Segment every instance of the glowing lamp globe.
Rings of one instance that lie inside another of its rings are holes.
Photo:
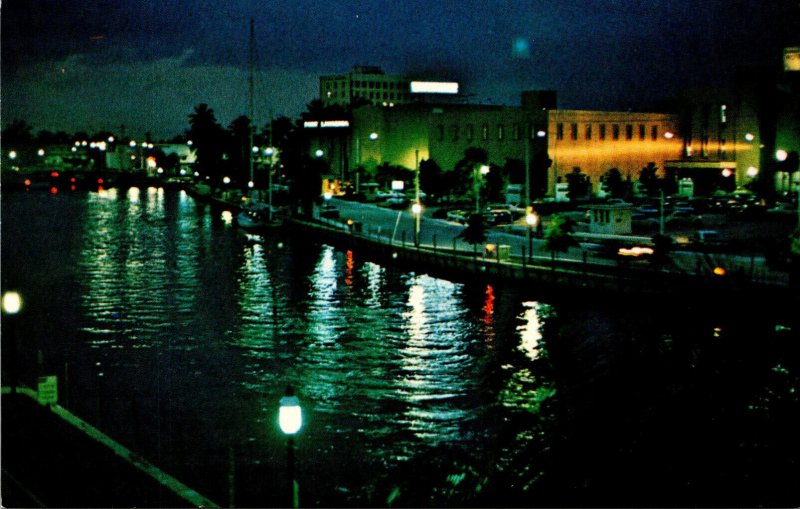
[[[284,434],[291,435],[297,434],[302,425],[302,413],[299,400],[296,396],[288,395],[281,398],[280,402],[279,417],[279,425]]]
[[[5,313],[10,314],[16,314],[21,310],[22,306],[22,299],[19,293],[14,291],[9,291],[4,293],[2,297],[2,309]]]

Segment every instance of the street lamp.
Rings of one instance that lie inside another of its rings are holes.
[[[479,175],[484,176],[488,174],[490,170],[490,167],[484,164],[476,168],[473,172],[474,183],[475,199],[475,212],[480,214],[480,205],[479,200],[480,196],[480,192]]]
[[[415,247],[419,247],[420,243],[420,226],[422,209],[422,205],[417,200],[412,206],[411,210],[415,218]]]
[[[530,210],[529,210],[525,218],[526,223],[528,226],[527,230],[528,250],[528,259],[531,260],[532,256],[532,230],[537,224],[539,219],[537,214]]]
[[[16,320],[15,316],[22,310],[23,304],[23,300],[20,294],[15,291],[8,291],[2,294],[2,303],[1,307],[4,320],[7,320],[7,332],[11,339],[10,343],[11,353],[11,363],[12,367],[11,374],[11,388],[12,392],[16,392],[18,383],[18,364],[17,353],[19,349],[18,343],[19,339],[15,328]]]
[[[298,398],[294,394],[293,388],[288,385],[285,395],[280,399],[279,418],[279,425],[283,433],[287,435],[287,476],[289,491],[293,508],[299,508],[299,488],[298,484],[295,480],[294,469],[294,436],[300,429],[302,425],[302,412]]]

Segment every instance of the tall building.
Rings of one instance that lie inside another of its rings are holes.
[[[335,105],[348,106],[360,99],[374,105],[394,106],[411,102],[410,80],[402,76],[386,75],[380,67],[370,66],[354,66],[351,72],[345,74],[320,77],[320,98],[325,106]]]

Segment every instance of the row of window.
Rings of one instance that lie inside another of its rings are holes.
[[[408,82],[361,80],[352,80],[352,89],[387,90],[408,90]],[[325,88],[329,90],[343,89],[347,89],[347,81],[343,80],[337,81],[327,81],[325,84]]]
[[[476,134],[476,126],[473,124],[468,124],[464,127],[455,124],[448,126],[441,124],[436,126],[437,132],[437,137],[440,142],[446,141],[458,142],[462,135],[467,142],[474,141]],[[505,124],[498,124],[492,129],[488,123],[484,123],[479,126],[479,135],[481,141],[486,141],[493,136],[499,141],[504,140],[508,134]],[[527,131],[529,138],[543,137],[547,134],[542,130],[538,130],[530,124],[523,124],[515,123],[510,125],[510,135],[513,140],[518,140],[525,135],[523,131]]]
[[[368,92],[354,93],[352,97],[361,97],[372,100],[395,101],[410,101],[410,94],[393,92],[379,92],[372,91]],[[346,91],[336,92],[327,91],[326,98],[330,100],[335,99],[350,100],[350,97]]]
[[[609,135],[607,124],[602,123],[598,124],[590,123],[586,123],[583,129],[582,138],[586,140],[592,140],[595,136],[600,140],[606,140]],[[638,124],[638,127],[631,124],[624,124],[624,134],[625,140],[634,140],[635,129],[639,140],[645,140],[648,135],[648,127],[644,124]],[[611,124],[610,134],[611,140],[619,140],[621,136],[621,124]],[[581,138],[578,123],[571,123],[569,126],[571,140],[577,140]],[[557,123],[556,128],[556,140],[565,140],[565,127],[564,123]],[[658,140],[659,132],[659,127],[656,125],[651,125],[649,131],[650,139],[654,141]]]

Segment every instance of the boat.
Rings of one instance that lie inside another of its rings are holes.
[[[283,225],[282,213],[272,204],[272,181],[271,174],[272,168],[268,169],[269,177],[269,190],[267,204],[261,201],[254,195],[243,198],[243,203],[236,217],[237,224],[240,228],[251,231],[255,230],[260,231],[277,228]],[[251,121],[249,132],[249,145],[253,147],[253,128],[252,124],[253,112],[254,82],[253,78],[255,38],[253,18],[250,19],[250,27],[249,90],[249,117]],[[249,161],[250,187],[252,190],[253,180],[253,159],[252,152],[249,152]]]
[[[284,224],[280,212],[270,205],[256,200],[248,200],[242,207],[236,218],[237,225],[241,228],[250,231],[260,231],[278,228]]]

